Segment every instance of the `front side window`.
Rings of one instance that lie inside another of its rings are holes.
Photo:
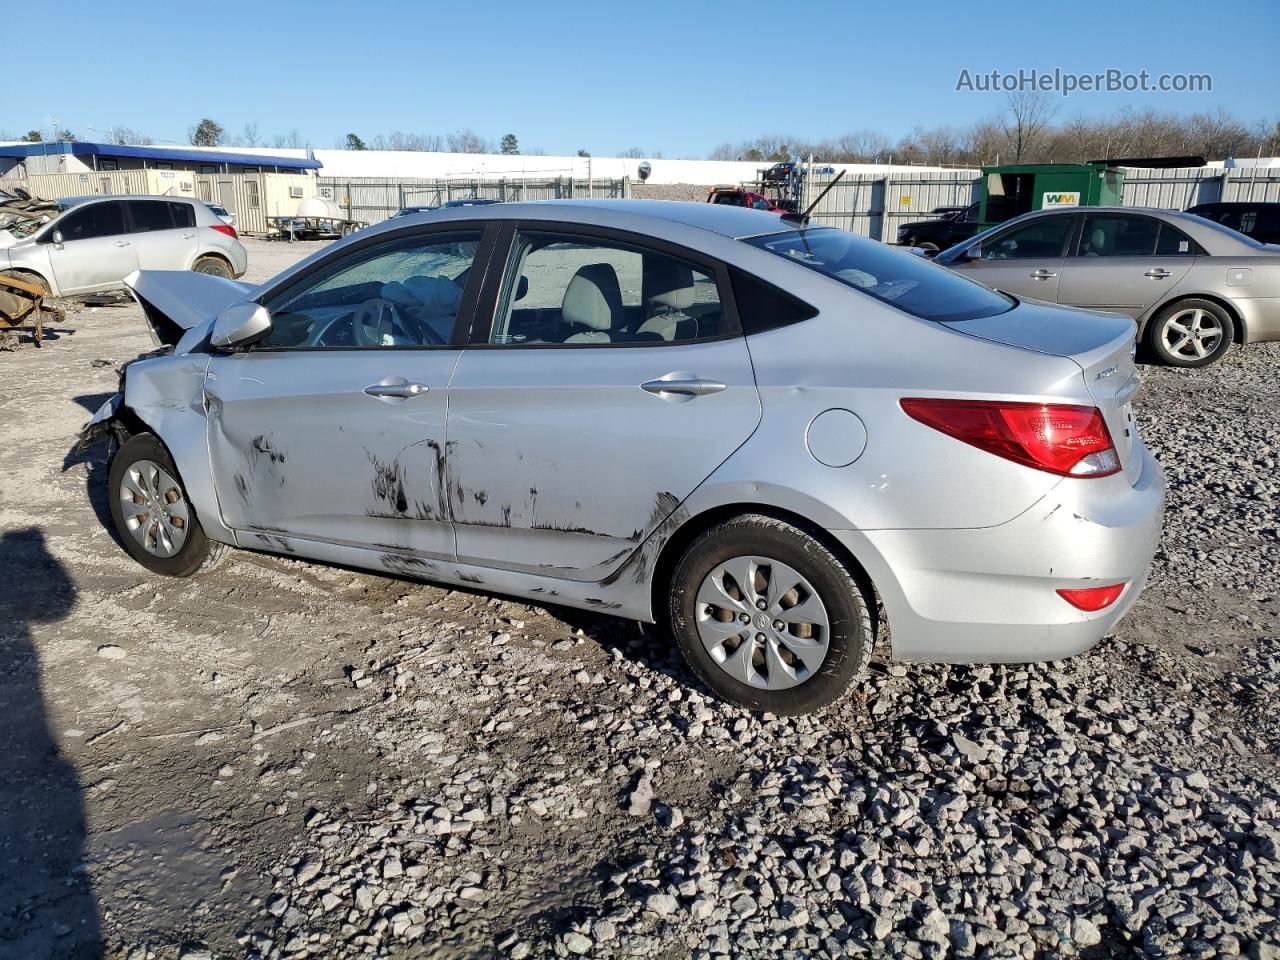
[[[1148,217],[1108,214],[1099,214],[1086,217],[1077,255],[1088,257],[1151,256],[1155,249],[1160,222]]]
[[[807,228],[785,233],[747,239],[746,242],[829,277],[920,318],[942,322],[974,319],[1006,312],[1014,306],[1013,300],[961,275],[912,255],[834,228]]]
[[[1047,258],[1054,258],[1062,256],[1074,218],[1069,216],[1038,218],[984,241],[982,245],[982,260],[1005,260]]]
[[[522,232],[516,237],[490,339],[494,345],[567,345],[681,342],[718,337],[725,331],[717,282],[708,271],[666,254],[592,238]]]
[[[124,215],[123,203],[116,201],[92,203],[74,209],[59,222],[56,228],[62,235],[64,241],[72,241],[117,235],[125,233]]]
[[[342,256],[265,303],[272,315],[272,329],[259,346],[266,348],[363,348],[441,346],[450,343],[480,241],[480,232],[422,235],[392,241]]]

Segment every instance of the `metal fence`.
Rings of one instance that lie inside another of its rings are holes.
[[[979,200],[979,170],[958,170],[932,173],[858,174],[841,177],[813,211],[814,220],[892,244],[901,223],[928,218],[935,206],[965,205]],[[1185,209],[1196,204],[1223,201],[1280,202],[1280,167],[1221,168],[1194,167],[1162,169],[1126,168],[1122,202],[1125,206]],[[808,206],[835,178],[831,175],[817,175],[807,180],[803,205]]]
[[[576,197],[619,198],[630,196],[630,184],[628,179],[519,178],[479,179],[331,178],[320,177],[317,182],[318,194],[334,201],[348,219],[376,223],[388,218],[406,206],[438,206],[452,200],[479,198],[508,201],[569,198]]]

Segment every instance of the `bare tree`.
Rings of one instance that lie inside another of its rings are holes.
[[[127,126],[115,125],[107,133],[107,142],[116,145],[150,145],[154,142],[146,135]]]
[[[1008,95],[1006,112],[1001,117],[1002,130],[1012,153],[1014,162],[1023,162],[1039,143],[1056,110],[1046,93],[1038,91],[1018,91]]]
[[[639,159],[643,159],[651,154],[638,147],[631,147],[618,153],[618,158]]]
[[[243,126],[236,140],[236,145],[247,147],[256,147],[262,144],[258,126],[256,122],[246,122]]]
[[[449,134],[446,139],[448,152],[459,153],[491,153],[496,152],[490,143],[469,129],[465,129]]]
[[[289,148],[298,149],[304,147],[305,143],[298,129],[294,128],[287,133],[275,135],[272,139],[271,144],[272,148]]]

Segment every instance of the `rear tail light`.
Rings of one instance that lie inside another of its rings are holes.
[[[1120,462],[1102,415],[1096,407],[1059,404],[920,398],[904,398],[899,402],[908,416],[961,441],[1020,464],[1062,476],[1085,477],[1104,477],[1120,471]]]
[[[1085,612],[1095,612],[1110,606],[1120,595],[1123,591],[1125,584],[1120,583],[1106,586],[1075,589],[1058,589],[1056,592],[1071,605]]]
[[[233,226],[221,223],[212,226],[212,229],[233,238],[237,238],[238,236],[237,232]]]

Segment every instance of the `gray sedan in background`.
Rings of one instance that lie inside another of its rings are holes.
[[[1231,344],[1280,340],[1280,247],[1261,243],[1221,225],[1191,214],[1157,209],[1099,207],[1039,211],[1023,215],[954,246],[937,256],[936,262],[1015,296],[1098,310],[1123,312],[1138,321],[1138,337],[1158,360],[1174,366],[1201,367],[1220,359]]]
[[[233,545],[666,624],[697,676],[721,696],[744,706],[789,714],[831,703],[865,670],[884,616],[893,630],[886,658],[957,662],[1051,660],[1089,648],[1138,600],[1160,530],[1164,485],[1160,469],[1139,438],[1130,403],[1137,389],[1131,320],[1017,301],[919,258],[838,230],[742,208],[698,203],[588,200],[463,207],[394,219],[329,247],[258,288],[188,273],[142,273],[129,281],[167,355],[143,357],[124,367],[120,390],[87,425],[84,443],[108,434],[118,443],[107,479],[113,518],[127,552],[151,572],[191,576]]]

